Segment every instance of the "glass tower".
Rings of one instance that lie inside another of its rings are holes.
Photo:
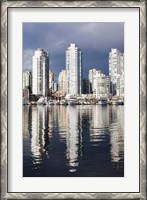
[[[77,96],[78,94],[82,94],[82,53],[80,49],[75,45],[77,44],[71,43],[69,47],[67,48],[66,53],[66,63],[67,81],[67,94],[71,96]]]
[[[49,94],[49,57],[48,53],[43,50],[43,49],[40,48],[36,50],[34,55],[33,58],[32,75],[32,93],[38,95],[48,96]]]

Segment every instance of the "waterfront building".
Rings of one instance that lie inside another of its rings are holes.
[[[124,97],[124,56],[122,52],[121,52],[117,49],[115,49],[111,48],[111,52],[109,52],[109,68],[110,84],[110,92],[112,96]]]
[[[106,76],[101,70],[97,70],[94,75],[93,78],[93,94],[95,94],[96,98],[100,99],[103,98],[109,98],[109,76]]]
[[[29,91],[26,87],[26,89],[23,89],[23,98],[29,99]]]
[[[117,95],[121,97],[124,97],[124,70],[122,70],[122,72],[120,76],[120,81],[119,82],[120,88],[121,89],[117,90]]]
[[[94,68],[93,68],[89,70],[88,81],[89,79],[89,93],[92,94],[93,94],[93,82],[95,74],[97,70]]]
[[[23,72],[23,89],[29,89],[30,92],[31,90],[31,72],[27,71]]]
[[[61,96],[65,96],[66,95],[67,87],[67,83],[66,79],[67,81],[66,70],[62,70],[59,74],[58,81],[58,90]]]
[[[23,89],[23,103],[24,105],[28,105],[29,103],[30,94],[29,93],[29,89],[25,88],[27,89]]]
[[[49,95],[51,96],[53,94],[54,90],[54,74],[50,68],[49,73]]]
[[[54,92],[57,92],[58,90],[58,84],[56,83],[54,83]]]
[[[109,76],[107,76],[100,70],[98,70],[94,68],[89,70],[89,75],[88,77],[90,86],[89,89],[90,93],[92,93],[95,97],[99,99],[102,98],[109,98],[109,91],[110,83]]]
[[[44,49],[38,48],[35,52],[35,53],[33,57],[32,74],[32,93],[36,95],[40,95],[47,96],[49,95],[49,57],[48,53],[43,50]]]
[[[77,96],[78,94],[82,94],[82,54],[81,50],[75,45],[77,44],[71,43],[69,47],[67,48],[66,53],[66,63],[67,81],[67,95],[73,96]]]

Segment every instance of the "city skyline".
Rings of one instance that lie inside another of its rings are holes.
[[[111,23],[102,23],[98,22],[94,23],[82,23],[24,23],[23,26],[23,71],[27,70],[31,71],[32,67],[32,58],[34,51],[38,48],[42,48],[50,54],[50,67],[54,73],[55,77],[55,80],[57,83],[59,72],[64,69],[66,65],[65,60],[65,52],[70,43],[76,43],[80,48],[83,53],[83,70],[84,68],[83,78],[87,78],[89,69],[93,67],[97,68],[101,70],[107,75],[109,70],[108,55],[111,48],[116,48],[123,52],[124,52],[124,23],[117,23],[119,22]]]
[[[83,75],[82,56],[83,54],[76,44],[71,43],[69,47],[67,48],[66,53],[66,70],[60,71],[58,78],[58,83],[59,87],[58,90],[58,95],[60,94],[68,98],[71,96],[77,96],[83,94],[93,94],[96,98],[101,99],[99,98],[104,98],[108,99],[110,97],[115,96],[123,98],[124,96],[124,54],[117,49],[111,48],[111,52],[109,52],[109,77],[101,70],[94,68],[89,70],[88,79],[83,79]],[[55,93],[54,86],[54,74],[49,67],[49,54],[42,49],[38,48],[35,52],[33,57],[32,78],[32,89],[31,86],[31,72],[27,71],[23,72],[23,89],[29,89],[29,91],[36,95],[51,96]],[[27,94],[24,90],[24,95]],[[84,87],[88,87],[87,89]]]

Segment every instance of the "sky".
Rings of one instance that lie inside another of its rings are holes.
[[[88,22],[90,23],[84,22],[80,22],[76,23],[72,22],[69,23],[65,22],[60,23],[23,23],[23,71],[32,71],[32,56],[34,55],[34,51],[38,48],[43,48],[47,52],[49,52],[50,58],[50,69],[54,72],[55,80],[57,83],[59,72],[66,68],[65,61],[65,52],[70,43],[74,43],[80,48],[83,53],[83,77],[88,78],[89,69],[94,68],[102,70],[107,76],[109,72],[108,58],[111,48],[116,48],[123,52],[124,52],[124,23],[114,22]]]

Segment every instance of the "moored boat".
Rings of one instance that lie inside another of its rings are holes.
[[[37,102],[35,101],[31,101],[31,105],[37,105]]]
[[[119,105],[119,102],[117,101],[111,101],[111,104],[114,105]]]
[[[97,104],[100,105],[107,105],[107,100],[99,100]]]
[[[59,100],[55,100],[53,101],[54,105],[59,105],[60,103],[60,101]]]
[[[46,99],[44,99],[46,98],[42,96],[42,98],[41,96],[37,102],[37,105],[46,105],[47,103]]]
[[[124,105],[124,101],[123,100],[119,100],[118,103],[118,105]]]
[[[77,105],[77,100],[75,98],[71,98],[67,100],[68,105]]]
[[[111,101],[111,105],[116,105],[117,104],[116,101]]]
[[[54,101],[53,100],[49,100],[48,103],[48,105],[54,105]]]
[[[61,99],[63,100],[60,100],[60,105],[67,105],[67,101],[65,99]]]

